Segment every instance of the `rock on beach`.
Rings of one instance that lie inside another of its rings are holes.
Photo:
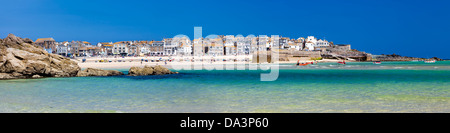
[[[137,76],[154,75],[159,75],[172,74],[176,74],[179,72],[173,72],[166,68],[159,65],[155,65],[157,66],[144,66],[143,68],[139,67],[131,67],[129,70],[128,75],[133,76]]]

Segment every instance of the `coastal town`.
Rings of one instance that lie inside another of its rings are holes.
[[[10,33],[6,38],[0,40],[0,77],[9,78],[57,77],[80,76],[111,75],[120,75],[120,72],[99,69],[130,69],[129,73],[133,75],[172,74],[167,68],[179,70],[184,69],[192,69],[190,65],[199,66],[199,68],[217,67],[219,69],[224,66],[231,70],[236,65],[236,69],[245,69],[245,64],[268,63],[291,63],[297,66],[303,66],[326,62],[334,62],[340,64],[346,64],[346,61],[351,62],[374,61],[374,64],[381,64],[380,60],[394,60],[398,61],[411,60],[424,60],[425,63],[433,63],[442,59],[434,57],[427,60],[421,58],[407,57],[396,55],[373,55],[369,53],[359,51],[351,48],[350,44],[336,44],[323,39],[318,39],[313,36],[309,36],[306,38],[291,39],[287,37],[271,36],[273,37],[261,36],[257,37],[251,36],[246,37],[238,36],[221,36],[202,38],[191,40],[186,36],[177,36],[173,38],[165,38],[161,41],[130,41],[108,42],[101,42],[94,45],[86,41],[69,41],[58,42],[51,38],[40,38],[35,41],[28,38],[20,38]],[[239,66],[243,68],[237,68]]]
[[[106,57],[170,57],[175,56],[179,57],[200,56],[222,57],[237,56],[250,56],[257,51],[266,50],[277,50],[280,55],[280,61],[288,61],[326,59],[334,59],[358,61],[362,61],[371,60],[372,55],[368,53],[362,52],[352,49],[349,44],[335,44],[324,39],[319,39],[313,36],[303,37],[295,39],[287,37],[249,36],[220,35],[210,38],[200,38],[191,40],[186,36],[177,36],[173,38],[165,38],[160,41],[130,41],[108,42],[100,42],[96,44],[92,44],[86,41],[67,41],[59,42],[52,38],[40,38],[35,41],[34,44],[43,48],[49,53],[51,53],[73,58]]]

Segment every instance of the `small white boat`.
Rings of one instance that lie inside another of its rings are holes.
[[[426,63],[435,63],[437,61],[433,60],[428,60],[430,61],[423,61]]]
[[[381,61],[376,61],[374,62],[372,63],[374,64],[381,64]]]

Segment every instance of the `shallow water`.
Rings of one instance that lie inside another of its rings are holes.
[[[129,76],[56,78],[8,80],[0,80],[0,112],[450,112],[450,62],[446,61],[429,64],[421,62],[384,62],[379,65],[369,63],[349,63],[345,65],[339,65],[335,63],[323,63],[315,65],[296,67],[291,64],[281,64],[279,76],[276,81],[268,82],[260,82],[260,74],[270,72],[258,70],[184,70],[176,75],[130,77]]]

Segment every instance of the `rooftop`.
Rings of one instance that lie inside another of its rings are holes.
[[[56,41],[52,38],[39,38],[34,42],[38,42],[49,41]]]

